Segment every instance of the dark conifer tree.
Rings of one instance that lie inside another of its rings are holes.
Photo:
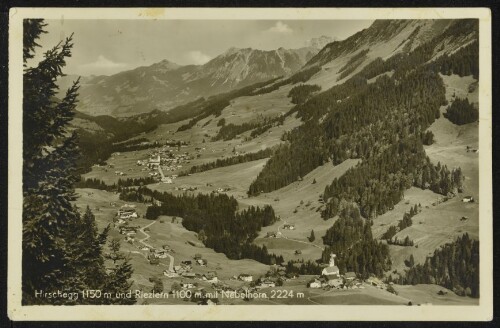
[[[107,277],[101,252],[107,236],[107,228],[102,234],[98,234],[94,217],[88,208],[83,218],[72,204],[76,197],[73,184],[79,180],[75,172],[78,155],[77,136],[69,131],[68,124],[73,119],[78,93],[78,80],[71,86],[61,100],[56,99],[58,77],[64,76],[62,71],[66,58],[71,56],[72,37],[68,38],[44,54],[44,58],[35,66],[29,68],[28,61],[34,57],[35,48],[39,46],[36,42],[46,25],[42,20],[29,20],[24,20],[23,53],[24,57],[23,96],[23,240],[22,276],[23,304],[29,305],[50,303],[55,304],[70,303],[74,301],[40,298],[35,297],[35,290],[57,290],[72,292],[78,292],[85,289],[100,289],[110,277]],[[80,297],[78,302],[85,303]]]
[[[314,230],[311,230],[311,232],[309,238],[308,238],[310,242],[314,242],[315,241],[315,237]]]

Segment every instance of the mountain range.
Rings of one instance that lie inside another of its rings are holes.
[[[196,117],[214,102],[209,99],[225,99],[224,94],[249,86],[274,79],[267,88],[277,90],[288,84],[292,85],[300,81],[319,85],[325,90],[348,79],[368,65],[374,65],[378,61],[405,55],[434,39],[433,58],[451,54],[477,39],[477,30],[462,22],[451,20],[377,20],[369,27],[343,40],[338,41],[323,36],[306,42],[309,47],[291,50],[281,48],[271,51],[231,48],[203,65],[192,65],[182,66],[165,60],[146,67],[141,67],[109,76],[83,76],[80,80],[81,84],[77,119],[73,122],[76,128],[92,134],[103,130],[115,137],[123,121],[128,126],[142,126],[145,130],[157,124],[169,123]],[[58,81],[62,93],[77,76],[69,75]],[[284,92],[277,92],[273,99],[285,103],[289,101]],[[110,132],[108,124],[113,127]],[[321,49],[315,48],[324,45]]]
[[[98,76],[82,77],[80,81],[81,85],[78,110],[86,114],[95,115],[129,116],[156,110],[166,111],[178,105],[203,97],[207,97],[278,77],[291,75],[305,65],[311,58],[315,56],[325,43],[333,41],[330,37],[323,36],[308,42],[309,46],[296,49],[259,50],[250,48],[231,48],[203,65],[188,65],[182,66],[167,60],[162,61],[149,66],[140,67],[109,76]],[[69,75],[58,81],[62,91],[78,77]]]

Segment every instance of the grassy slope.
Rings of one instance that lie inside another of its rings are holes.
[[[298,181],[273,192],[242,200],[241,202],[248,205],[271,204],[282,220],[271,226],[263,228],[256,243],[260,245],[266,245],[270,251],[283,255],[285,260],[294,259],[315,260],[320,258],[323,246],[321,238],[333,223],[334,219],[326,220],[322,218],[318,209],[322,205],[319,201],[319,197],[324,191],[325,186],[329,184],[334,178],[339,177],[359,161],[353,160],[348,160],[334,167],[330,162],[317,168],[305,176],[302,181]],[[274,232],[279,231],[289,239],[283,239],[265,238],[267,232]],[[285,230],[281,227],[286,223],[295,225],[296,230]],[[307,240],[312,229],[315,233],[316,239],[312,244]],[[294,255],[295,250],[302,250],[302,255]],[[316,180],[315,184],[311,183]]]

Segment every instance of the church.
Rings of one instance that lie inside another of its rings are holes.
[[[322,276],[326,278],[328,285],[336,287],[340,286],[342,284],[342,280],[340,276],[339,268],[335,265],[335,261],[336,255],[332,253],[330,256],[329,266],[324,268],[322,271]]]
[[[335,261],[336,255],[332,253],[330,256],[329,266],[323,269],[322,271],[322,275],[326,277],[334,276],[336,277],[340,277],[339,268],[335,265]]]

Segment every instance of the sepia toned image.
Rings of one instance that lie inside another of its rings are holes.
[[[14,319],[93,320],[84,314],[99,311],[100,319],[143,320],[256,320],[250,309],[257,309],[261,319],[298,320],[463,320],[468,312],[473,320],[486,320],[492,316],[491,111],[491,47],[488,10],[419,11],[415,9],[395,11],[349,9],[348,16],[334,10],[277,10],[125,9],[111,11],[50,9],[34,11],[18,9],[10,31],[10,88],[14,90],[9,100],[9,311]],[[399,312],[391,319],[382,317],[384,311]]]

